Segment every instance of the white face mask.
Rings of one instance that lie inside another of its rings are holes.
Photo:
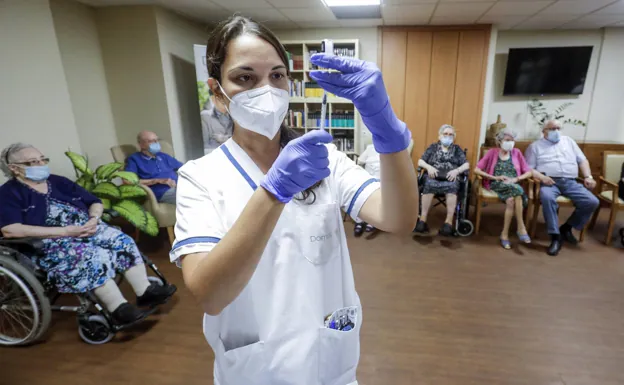
[[[263,87],[238,93],[233,98],[229,98],[219,83],[221,90],[230,101],[228,111],[231,117],[243,128],[262,135],[269,139],[273,139],[279,130],[288,110],[290,97],[287,91],[267,85]]]
[[[506,142],[502,142],[501,147],[504,150],[508,152],[512,151],[515,145],[515,142],[513,141],[504,141]]]

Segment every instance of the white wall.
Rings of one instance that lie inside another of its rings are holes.
[[[624,62],[624,28],[609,28],[604,30],[604,37],[596,82],[589,119],[589,126],[588,139],[595,141],[613,141],[624,142],[624,72],[623,68]]]
[[[193,44],[206,44],[208,34],[205,28],[166,10],[158,8],[155,13],[165,87],[172,143],[177,158],[182,161],[203,156],[204,152],[200,118],[197,100],[197,87],[189,89],[186,82],[177,81],[185,74],[175,73],[188,68],[177,61],[181,60],[187,63],[194,69],[194,61]],[[195,101],[191,106],[187,105],[191,92],[194,96]],[[190,120],[192,112],[187,110],[195,108],[196,121]],[[178,97],[181,92],[183,97]]]
[[[96,20],[100,41],[116,131],[119,143],[136,143],[136,134],[142,130],[154,131],[161,139],[171,142],[172,138],[170,124],[157,29],[155,8],[150,6],[125,6],[123,7],[106,7],[96,9]]]
[[[494,74],[488,111],[488,125],[495,122],[498,114],[502,115],[502,121],[518,132],[520,138],[536,138],[541,130],[534,122],[528,110],[527,103],[533,97],[517,96],[502,96],[508,52],[510,48],[564,46],[594,46],[588,70],[583,95],[564,97],[540,97],[549,110],[553,110],[561,104],[568,101],[574,104],[565,111],[566,117],[573,117],[587,122],[590,115],[590,110],[602,42],[602,30],[554,31],[548,31],[500,31],[497,40],[494,67]],[[565,126],[565,133],[578,140],[583,140],[587,134],[584,127]],[[603,127],[594,126],[588,122],[587,140],[600,136]]]
[[[75,175],[70,161],[63,154],[69,147],[74,151],[82,151],[77,132],[68,89],[48,1],[0,0],[0,147],[4,148],[11,143],[19,141],[33,144],[51,158],[50,166],[53,173],[71,177]],[[0,176],[0,182],[4,182],[4,176]]]
[[[118,143],[106,80],[104,67],[95,18],[95,9],[72,0],[51,0],[50,4],[63,66],[71,101],[77,131],[83,153],[87,155],[92,168],[113,161],[109,148]]]
[[[359,58],[368,61],[378,64],[378,29],[374,27],[366,28],[334,28],[312,29],[297,29],[293,30],[289,29],[279,30],[274,31],[277,36],[282,40],[305,40],[340,39],[359,39]],[[359,148],[359,152],[363,151],[367,144],[372,143],[372,136],[368,130],[360,120],[359,125],[361,129]]]

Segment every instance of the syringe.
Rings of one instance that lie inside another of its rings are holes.
[[[320,130],[324,130],[326,125],[327,101],[327,91],[324,90],[322,99],[321,108],[321,113]],[[333,45],[333,41],[329,39],[323,39],[321,46],[321,50],[323,53],[332,55],[334,54]]]

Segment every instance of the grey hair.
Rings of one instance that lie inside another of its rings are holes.
[[[13,174],[9,168],[8,165],[15,161],[15,157],[14,155],[24,149],[33,148],[33,146],[29,144],[19,142],[10,145],[4,149],[2,151],[0,155],[0,169],[7,178],[12,178]]]
[[[456,136],[456,132],[454,127],[448,124],[443,124],[439,129],[439,135],[442,135],[445,129],[449,128],[453,130],[453,135]]]
[[[554,125],[560,128],[562,128],[563,127],[562,122],[556,119],[547,119],[542,128],[544,130],[550,124]]]
[[[496,140],[501,143],[506,135],[510,136],[514,138],[514,140],[516,139],[517,135],[514,131],[509,128],[505,128],[505,129],[499,131],[496,136]]]

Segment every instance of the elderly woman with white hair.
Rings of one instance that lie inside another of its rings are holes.
[[[526,193],[519,182],[531,177],[532,171],[520,150],[514,148],[516,135],[511,129],[504,129],[497,134],[496,141],[499,147],[490,149],[478,163],[474,173],[484,178],[483,184],[484,188],[489,189],[497,194],[506,205],[503,228],[500,238],[501,246],[505,249],[510,249],[509,229],[515,213],[517,224],[517,234],[521,242],[527,243],[531,242],[524,222],[522,213],[527,201]]]
[[[446,124],[439,128],[439,141],[430,145],[419,160],[418,165],[427,171],[423,186],[423,194],[421,204],[421,214],[414,232],[428,233],[427,216],[435,195],[443,193],[446,197],[447,215],[443,226],[439,231],[440,235],[449,236],[453,234],[452,223],[457,201],[457,194],[459,190],[459,181],[458,176],[469,169],[469,164],[461,147],[454,143],[456,134],[453,126]]]
[[[43,256],[33,258],[33,262],[46,272],[49,281],[53,282],[60,293],[80,293],[92,291],[110,312],[115,322],[119,324],[130,324],[144,317],[146,313],[138,307],[151,307],[164,302],[176,289],[172,286],[160,286],[149,282],[141,254],[133,240],[119,230],[99,221],[103,211],[102,202],[79,185],[62,176],[50,174],[49,159],[31,145],[16,142],[4,149],[0,156],[0,167],[9,180],[0,187],[0,234],[7,238],[21,238],[28,237],[41,238],[44,245]],[[117,273],[123,274],[137,295],[137,306],[127,302],[113,279]]]

